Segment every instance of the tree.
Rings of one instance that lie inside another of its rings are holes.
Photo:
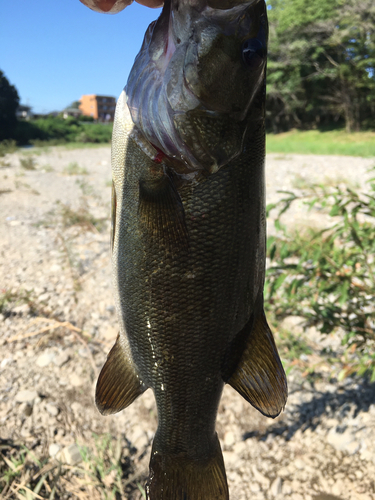
[[[0,141],[5,139],[12,138],[17,124],[16,111],[19,105],[19,98],[18,93],[15,87],[9,83],[3,72],[0,69]]]
[[[337,121],[345,123],[347,131],[356,130],[362,127],[375,127],[374,110],[375,100],[375,3],[371,0],[308,0],[269,0],[270,38],[268,74],[268,127],[276,131],[296,127],[308,128]]]

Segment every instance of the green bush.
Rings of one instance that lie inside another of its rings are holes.
[[[317,185],[313,185],[300,196],[288,192],[286,197],[276,205],[269,206],[268,210],[278,209],[276,225],[281,233],[279,237],[269,237],[267,243],[270,266],[267,272],[265,292],[266,306],[279,320],[290,315],[302,316],[305,320],[305,327],[315,325],[323,335],[333,331],[342,332],[342,344],[346,350],[342,360],[344,364],[338,378],[343,378],[349,374],[368,375],[375,381],[375,306],[374,298],[375,278],[375,178],[368,182],[369,192],[357,192],[349,188],[329,188]],[[308,230],[303,233],[291,233],[280,222],[280,217],[294,201],[303,198],[311,210],[327,211],[332,220],[332,225],[324,230]]]
[[[17,148],[15,140],[5,140],[0,142],[0,157],[5,156],[6,154],[15,152]]]
[[[40,118],[30,121],[18,121],[15,133],[15,138],[19,144],[37,144],[41,141],[49,142],[52,144],[62,144],[70,142],[99,143],[106,143],[110,142],[112,134],[112,124],[93,123],[89,121],[80,121],[73,117],[64,118],[51,116],[46,118]]]

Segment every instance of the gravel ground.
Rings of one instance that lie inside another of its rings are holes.
[[[81,459],[74,456],[74,443],[92,443],[92,433],[120,435],[132,451],[133,467],[141,483],[146,475],[151,440],[156,427],[156,409],[150,390],[122,413],[103,418],[94,407],[93,391],[98,372],[117,334],[117,324],[111,288],[109,239],[110,187],[110,147],[69,150],[60,147],[14,153],[0,159],[0,396],[0,443],[20,442],[26,444],[38,456],[56,456],[70,464]],[[219,411],[217,427],[223,449],[232,500],[260,500],[277,498],[299,500],[368,500],[375,499],[375,385],[352,379],[333,384],[323,363],[320,375],[313,384],[300,375],[298,368],[292,370],[288,377],[290,393],[285,411],[275,420],[264,418],[230,388],[226,386]],[[308,181],[362,186],[374,162],[370,159],[324,156],[270,155],[267,160],[267,199],[270,204],[282,196],[276,191],[300,188]],[[308,214],[302,205],[297,203],[283,221],[290,225],[323,224],[324,216]],[[305,335],[314,350],[309,361],[318,360],[323,342],[311,328]],[[298,318],[290,317],[284,323],[283,327],[299,331]],[[333,336],[323,340],[338,349],[338,340]],[[138,490],[129,494],[129,498],[141,498]],[[269,231],[274,232],[272,218],[269,222]]]

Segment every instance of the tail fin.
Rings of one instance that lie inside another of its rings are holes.
[[[157,435],[155,438],[152,451],[150,463],[150,475],[146,486],[147,500],[229,500],[229,496],[224,463],[219,441],[216,435],[212,454],[204,459],[196,459],[189,457],[185,454],[176,454],[172,455],[165,453],[159,453],[157,446]]]

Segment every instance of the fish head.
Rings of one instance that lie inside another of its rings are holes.
[[[149,26],[141,50],[136,59],[126,86],[127,102],[135,126],[147,141],[174,161],[177,170],[184,172],[203,170],[212,174],[242,152],[243,140],[251,122],[260,123],[264,112],[264,96],[268,30],[265,0],[167,0],[159,19]]]

